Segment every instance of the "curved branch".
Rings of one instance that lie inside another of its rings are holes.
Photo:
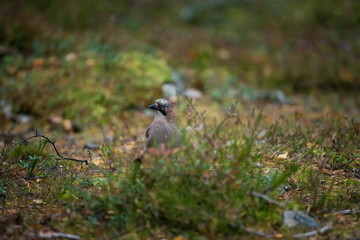
[[[2,155],[2,160],[7,156],[9,152],[10,152],[16,147],[19,145],[28,141],[35,138],[42,138],[46,140],[46,141],[50,143],[55,151],[58,158],[54,158],[57,160],[66,160],[84,163],[87,164],[89,163],[87,162],[89,161],[80,159],[65,157],[61,154],[60,153],[56,147],[55,142],[54,142],[48,137],[44,135],[40,134],[36,131],[35,135],[27,138],[15,143],[12,142],[12,146],[7,149]]]

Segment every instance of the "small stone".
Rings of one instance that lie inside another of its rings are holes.
[[[298,225],[305,226],[305,227],[314,228],[319,226],[315,219],[306,214],[302,212],[297,211],[285,210],[283,213],[283,218],[284,216],[283,222],[285,226],[290,228]]]
[[[62,123],[63,122],[63,118],[61,116],[57,115],[50,115],[48,118],[49,122],[55,125],[58,125]]]
[[[17,115],[16,114],[16,118],[15,116],[17,122],[24,124],[28,123],[33,120],[33,116],[29,115],[21,114]]]
[[[198,90],[193,88],[188,88],[190,89],[186,89],[184,93],[185,96],[189,98],[198,99],[199,99],[203,96],[202,92]]]
[[[265,129],[261,131],[260,131],[258,135],[257,136],[258,139],[263,139],[261,138],[265,137],[266,133],[267,133]]]
[[[70,52],[72,53],[70,53],[65,56],[65,60],[68,62],[70,62],[76,60],[78,58],[76,53]]]
[[[2,113],[7,117],[5,118],[11,119],[13,117],[12,110],[12,106],[9,102],[8,104],[5,100],[0,100],[0,107],[2,111]]]
[[[166,83],[162,85],[162,90],[165,97],[174,102],[176,102],[177,98],[177,89],[176,85],[170,83]]]
[[[286,152],[277,156],[279,160],[280,159],[287,159],[288,157],[288,152]]]
[[[39,199],[34,199],[33,202],[37,204],[42,204],[43,202],[43,200]]]
[[[63,126],[66,131],[72,131],[73,127],[72,121],[68,119],[65,119],[63,122]]]
[[[264,164],[258,163],[256,163],[256,167],[261,168],[265,167]]]

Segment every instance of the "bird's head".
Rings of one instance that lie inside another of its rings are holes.
[[[169,119],[173,119],[174,115],[173,103],[169,100],[164,98],[159,98],[161,99],[157,99],[154,104],[150,105],[149,108],[158,111],[163,116],[164,116]]]

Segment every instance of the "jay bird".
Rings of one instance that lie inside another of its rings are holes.
[[[154,119],[146,131],[145,135],[146,139],[146,144],[141,156],[136,159],[137,162],[142,162],[143,158],[146,153],[152,153],[158,149],[165,150],[170,150],[173,148],[180,147],[181,143],[181,136],[179,131],[175,124],[175,115],[174,111],[173,104],[169,99],[161,98],[156,100],[154,104],[150,105],[149,108],[156,111]]]

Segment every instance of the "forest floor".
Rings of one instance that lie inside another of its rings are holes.
[[[88,160],[89,165],[63,160],[55,162],[56,153],[50,144],[43,149],[41,139],[32,139],[20,145],[9,153],[10,158],[2,163],[1,184],[3,195],[1,230],[4,239],[22,239],[51,237],[56,239],[57,233],[70,233],[77,236],[64,236],[69,238],[78,236],[87,239],[112,239],[171,238],[184,239],[202,236],[207,238],[251,236],[255,238],[262,234],[275,238],[288,238],[294,234],[308,232],[330,225],[330,230],[312,237],[327,239],[351,238],[359,235],[358,205],[359,201],[359,126],[350,119],[360,113],[350,107],[354,98],[326,96],[322,99],[311,99],[311,106],[305,96],[295,96],[290,104],[262,102],[238,102],[231,116],[223,110],[221,104],[209,104],[208,99],[204,98],[190,104],[184,99],[180,99],[176,105],[179,126],[186,135],[183,153],[177,153],[185,161],[195,161],[178,172],[156,172],[159,167],[166,168],[174,166],[173,156],[149,157],[140,167],[146,174],[163,176],[156,181],[175,181],[167,184],[187,184],[186,179],[172,180],[173,175],[179,174],[178,178],[186,178],[188,168],[196,166],[198,158],[207,160],[206,169],[199,169],[201,180],[191,175],[194,182],[215,178],[214,186],[249,188],[240,194],[250,194],[255,190],[285,205],[281,207],[250,195],[241,201],[245,205],[254,200],[259,206],[246,213],[243,221],[235,206],[224,207],[228,212],[214,216],[207,213],[212,220],[228,222],[230,217],[244,222],[238,228],[228,230],[224,227],[205,222],[206,216],[190,227],[185,224],[189,213],[180,207],[187,207],[196,215],[199,210],[196,203],[187,204],[173,200],[166,200],[165,196],[159,194],[157,201],[164,201],[170,206],[162,206],[152,202],[161,213],[169,216],[170,220],[160,220],[158,216],[147,216],[146,207],[133,202],[131,186],[116,186],[120,178],[133,178],[134,161],[144,146],[144,133],[153,118],[143,111],[134,111],[127,121],[119,119],[119,123],[100,128],[94,126],[75,133],[70,129],[66,132],[66,122],[45,123],[39,133],[56,140],[56,148],[62,156]],[[281,214],[286,210],[302,210],[320,224],[318,228],[303,227],[287,228]],[[2,145],[7,140],[14,142],[36,134],[29,124],[13,124],[11,132],[2,135]],[[132,214],[139,215],[136,221],[125,228],[115,216],[122,212],[121,201],[128,201],[127,205],[137,204]],[[247,144],[243,134],[248,134],[253,140],[249,155],[234,155],[229,148],[231,141],[239,141],[240,145]],[[208,198],[216,205],[227,205],[226,200],[219,200],[223,194],[231,196],[231,190],[223,192],[216,188],[213,193],[205,192],[198,199]],[[247,171],[250,175],[267,177],[247,184],[244,176],[238,175],[233,171]],[[231,171],[244,184],[224,180],[221,171]],[[191,194],[191,190],[204,187],[195,183],[188,191],[172,189],[175,198],[180,194]],[[230,159],[234,165],[223,169],[215,163],[225,162]],[[257,216],[263,207],[273,209],[268,216]],[[220,134],[213,131],[223,119],[227,119]],[[215,149],[224,153],[218,154],[201,145],[201,140]],[[101,196],[103,200],[100,210],[92,204]],[[138,177],[146,185],[152,178]],[[173,218],[183,224],[172,225]],[[151,191],[152,187],[146,186],[141,191]],[[201,211],[216,211],[209,206]],[[297,165],[291,170],[286,170],[290,165]],[[166,209],[179,207],[173,212]],[[246,232],[251,228],[255,233]],[[122,196],[122,191],[130,191]],[[142,198],[137,201],[148,201]],[[266,223],[267,217],[271,223]]]

